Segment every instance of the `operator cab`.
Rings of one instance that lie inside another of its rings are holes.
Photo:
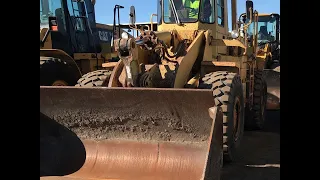
[[[75,53],[79,53],[100,52],[101,48],[99,42],[99,37],[96,28],[96,24],[94,10],[94,4],[89,0],[40,0],[40,28],[48,28],[50,32],[52,44],[52,49],[60,49],[72,56]]]
[[[214,17],[213,11],[213,7],[212,5],[214,1],[210,0],[162,0],[163,12],[163,22],[168,24],[177,23],[177,24],[182,23],[193,23],[198,21],[205,23],[213,23],[214,21],[213,17]],[[159,3],[161,3],[161,0],[160,1]]]
[[[228,13],[227,6],[227,0],[157,0],[157,12],[158,16],[157,22],[158,26],[158,30],[163,31],[176,29],[177,30],[204,30],[211,29],[212,32],[219,31],[224,35],[228,34],[228,28],[227,17]],[[233,12],[231,13],[234,15],[236,14]]]
[[[257,41],[259,45],[262,45],[268,43],[278,44],[279,42],[280,36],[279,38],[280,25],[279,20],[280,22],[280,15],[278,14],[259,14],[258,21],[258,36]],[[253,34],[254,30],[254,26],[255,25],[251,24],[248,29],[248,33],[249,37]]]
[[[257,37],[257,41],[259,48],[264,49],[266,44],[268,44],[270,49],[270,51],[272,54],[272,61],[268,62],[266,68],[271,68],[271,63],[279,63],[280,65],[280,15],[275,13],[271,14],[259,14],[258,18],[257,31],[258,32]],[[254,26],[250,25],[248,29],[248,34],[250,38],[254,31]]]

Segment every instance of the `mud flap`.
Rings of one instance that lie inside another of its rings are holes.
[[[129,179],[133,180],[158,179],[220,179],[220,174],[223,137],[222,125],[223,121],[221,108],[215,107],[211,90],[181,89],[156,89],[134,88],[87,88],[65,87],[40,87],[40,164],[40,179]],[[72,150],[67,149],[72,145]]]
[[[267,101],[267,109],[270,110],[279,110],[280,108],[280,66],[274,69],[265,69],[264,72],[264,76],[266,80],[268,88],[267,89],[268,94]]]

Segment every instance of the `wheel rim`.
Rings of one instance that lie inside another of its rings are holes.
[[[240,136],[240,126],[241,110],[240,99],[237,97],[235,100],[234,106],[233,109],[233,138],[235,143],[239,138]]]
[[[67,86],[68,84],[68,83],[62,80],[57,80],[53,82],[51,86]]]

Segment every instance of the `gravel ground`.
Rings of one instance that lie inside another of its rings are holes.
[[[229,164],[225,164],[222,174],[222,180],[280,180],[280,111],[269,111],[267,114],[267,121],[264,130],[260,131],[246,131],[242,140],[240,148],[238,152],[237,159],[235,162]]]

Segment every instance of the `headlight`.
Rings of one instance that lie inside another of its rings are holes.
[[[125,32],[124,31],[121,35],[121,38],[124,39],[128,39],[128,34]]]
[[[231,30],[231,36],[234,40],[235,39],[239,37],[239,32],[237,30],[233,30],[232,32]]]

